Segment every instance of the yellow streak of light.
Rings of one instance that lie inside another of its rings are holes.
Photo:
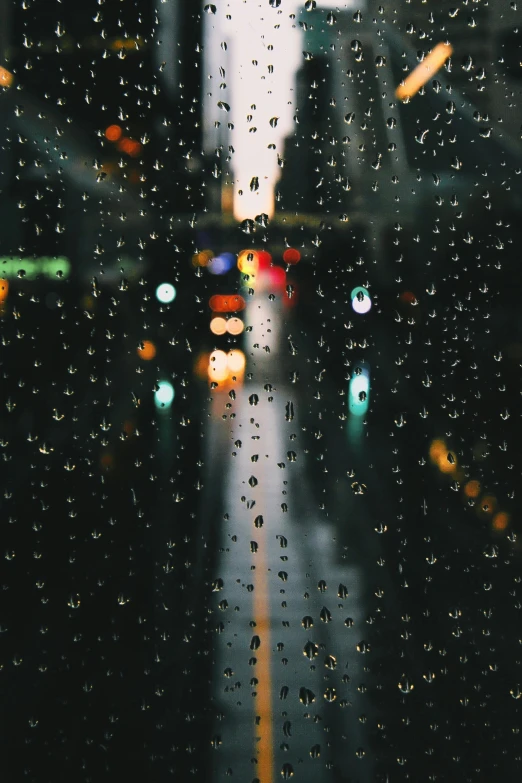
[[[406,100],[414,96],[419,90],[439,69],[451,55],[453,50],[450,44],[441,43],[437,44],[418,66],[410,73],[401,85],[396,89],[396,97],[401,100]]]

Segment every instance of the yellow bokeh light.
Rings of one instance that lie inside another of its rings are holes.
[[[210,354],[208,368],[208,376],[210,381],[219,383],[227,380],[229,373],[229,368],[227,360],[227,355],[224,351],[216,350]]]
[[[245,356],[243,352],[237,349],[233,349],[228,353],[227,360],[228,370],[229,368],[230,372],[235,374],[243,372],[245,368],[246,362]]]
[[[439,459],[442,454],[447,452],[447,447],[444,441],[440,439],[435,439],[430,446],[429,454],[430,458],[433,462],[437,463]]]
[[[200,251],[192,256],[192,265],[196,267],[206,267],[211,259],[214,257],[213,251],[209,249],[204,250]]]
[[[5,301],[7,298],[9,290],[9,284],[8,280],[4,279],[0,279],[0,303]]]
[[[225,318],[221,317],[213,317],[210,323],[210,329],[213,334],[218,335],[222,335],[226,333],[227,329],[227,322]]]
[[[244,274],[251,276],[255,275],[258,269],[259,263],[257,252],[251,249],[243,250],[238,254],[237,267]]]
[[[242,333],[244,329],[244,324],[242,320],[236,317],[231,317],[226,323],[226,329],[229,334],[236,336]]]

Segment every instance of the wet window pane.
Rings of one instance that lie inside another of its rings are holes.
[[[279,779],[325,783],[520,779],[520,510],[521,226],[521,10],[513,2],[366,3],[290,0],[215,2],[85,0],[83,4],[0,0],[0,263],[2,518],[2,757],[7,781],[134,779],[274,782]]]

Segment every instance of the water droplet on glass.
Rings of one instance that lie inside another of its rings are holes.
[[[315,694],[310,690],[304,687],[301,687],[299,693],[299,698],[302,703],[306,706],[314,702],[315,700]]]

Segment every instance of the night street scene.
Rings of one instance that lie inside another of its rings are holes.
[[[522,4],[508,0],[214,0],[0,0],[0,428],[1,480],[0,725],[2,783],[189,783],[403,783],[521,783],[522,773]]]

